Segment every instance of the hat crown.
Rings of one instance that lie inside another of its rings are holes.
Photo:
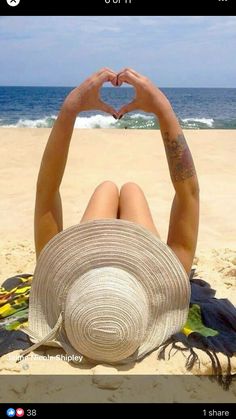
[[[76,351],[91,359],[106,362],[117,362],[126,358],[135,353],[141,344],[147,331],[148,323],[148,299],[142,286],[133,275],[119,268],[109,267],[91,269],[75,281],[67,296],[65,307],[65,330],[69,341]]]

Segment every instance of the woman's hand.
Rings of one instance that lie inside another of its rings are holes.
[[[157,116],[164,111],[171,110],[171,106],[168,100],[164,94],[147,78],[132,69],[128,68],[121,71],[117,76],[117,85],[120,86],[125,82],[131,85],[135,88],[136,95],[134,100],[128,104],[123,106],[118,113],[118,117],[121,118],[125,114],[131,111],[138,109],[142,110],[145,112],[155,113]]]
[[[78,87],[71,91],[65,100],[63,107],[65,109],[71,113],[75,116],[80,112],[84,111],[93,110],[99,110],[103,111],[112,115],[117,119],[118,115],[117,111],[111,106],[103,102],[100,97],[100,90],[102,86],[105,82],[111,82],[115,87],[117,84],[117,74],[108,68],[104,68],[99,71],[91,76],[87,79]]]

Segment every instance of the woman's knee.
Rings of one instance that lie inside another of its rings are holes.
[[[99,184],[96,188],[96,190],[100,190],[105,191],[110,193],[114,193],[115,195],[119,196],[119,189],[117,185],[112,181],[106,180]]]
[[[123,184],[120,190],[120,195],[124,194],[128,194],[128,195],[136,193],[142,193],[143,195],[143,191],[142,189],[137,183],[133,182],[128,182],[124,184]]]

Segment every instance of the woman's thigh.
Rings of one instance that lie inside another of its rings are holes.
[[[105,181],[98,185],[91,197],[88,204],[80,222],[81,223],[91,220],[96,219],[113,218],[117,218],[118,209],[119,201],[119,190],[117,186],[113,182],[109,181]]]
[[[143,191],[138,185],[132,182],[128,182],[122,186],[120,191],[119,208],[119,218],[134,222],[141,225],[155,234],[160,237],[159,233],[153,221],[150,209],[147,201]]]

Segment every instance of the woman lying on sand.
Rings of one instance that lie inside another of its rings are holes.
[[[34,226],[37,261],[30,298],[29,332],[35,343],[26,353],[43,344],[61,345],[68,354],[81,355],[90,360],[112,363],[122,363],[141,358],[158,347],[173,334],[181,330],[187,318],[190,295],[189,276],[196,248],[199,218],[199,190],[197,177],[191,154],[179,123],[169,101],[161,91],[145,77],[130,69],[125,69],[117,74],[109,69],[103,69],[90,77],[66,97],[50,135],[43,156],[37,182]],[[105,181],[95,189],[79,224],[63,230],[62,204],[60,194],[60,188],[66,164],[75,121],[79,112],[97,109],[120,118],[126,113],[137,109],[155,114],[159,122],[175,196],[172,204],[167,242],[162,241],[153,220],[144,192],[136,183],[127,182],[119,189],[112,181]],[[100,89],[106,81],[119,88],[124,82],[130,84],[136,91],[135,99],[129,104],[122,107],[118,112],[100,99]]]

